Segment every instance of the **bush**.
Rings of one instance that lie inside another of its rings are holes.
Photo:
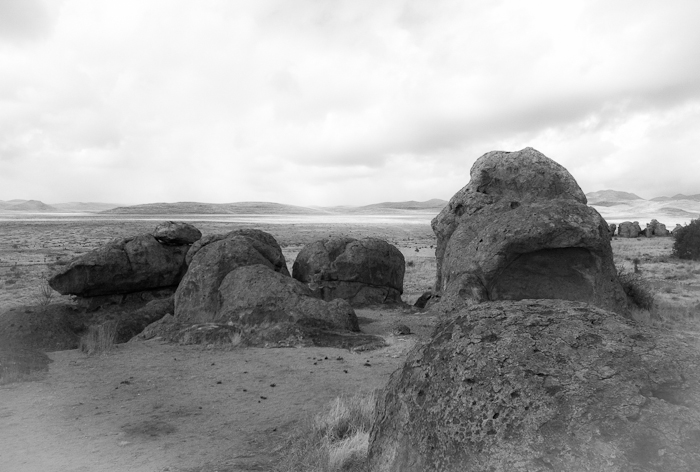
[[[673,246],[673,255],[681,259],[685,259],[700,260],[700,219],[694,219],[690,224],[678,229],[675,235],[675,240]]]
[[[623,270],[625,269],[618,269],[618,277],[625,292],[629,300],[637,307],[646,310],[652,310],[655,302],[655,295],[649,282],[638,273],[628,273]]]

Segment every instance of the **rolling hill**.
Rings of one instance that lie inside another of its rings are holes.
[[[277,215],[282,214],[305,215],[314,215],[328,213],[322,210],[304,207],[267,202],[245,202],[218,204],[214,203],[187,202],[178,202],[174,203],[154,203],[114,208],[100,212],[100,214],[254,214]]]

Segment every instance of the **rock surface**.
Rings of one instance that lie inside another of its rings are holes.
[[[366,238],[359,240],[346,237],[335,237],[316,241],[304,247],[299,253],[294,263],[292,273],[294,278],[308,285],[316,296],[325,300],[342,299],[348,300],[354,306],[388,303],[400,303],[403,290],[403,281],[405,270],[405,260],[402,253],[395,247],[386,241],[375,238]]]
[[[308,287],[289,276],[278,273],[263,265],[238,267],[226,276],[219,287],[221,307],[211,320],[218,323],[234,322],[234,324],[253,325],[288,322],[337,330],[359,331],[359,325],[354,309],[344,300],[335,300],[328,302],[313,297]]]
[[[623,312],[627,310],[627,299],[618,280],[612,256],[609,227],[597,211],[586,205],[586,198],[574,179],[563,167],[532,148],[516,152],[490,152],[479,158],[471,168],[471,181],[454,196],[432,223],[437,239],[436,257],[437,261],[436,292],[441,296],[440,308],[449,311],[471,304],[491,300],[515,300],[532,298],[586,301],[607,309]]]
[[[193,244],[187,255],[188,269],[175,294],[175,316],[179,322],[193,324],[211,322],[218,317],[221,306],[220,286],[228,274],[239,267],[260,264],[289,277],[285,259],[278,243],[270,234],[257,230],[236,230],[226,234],[206,236]]]
[[[188,223],[173,221],[168,221],[157,225],[152,235],[156,238],[155,239],[164,244],[169,245],[191,245],[202,237],[201,231],[194,226]]]
[[[664,471],[687,472],[700,470],[700,357],[697,340],[643,327],[614,313],[581,303],[555,300],[526,300],[477,304],[437,327],[431,342],[413,349],[401,370],[395,372],[378,400],[369,448],[370,471],[438,472],[490,470],[494,472],[581,471]]]
[[[619,224],[618,234],[620,237],[631,238],[636,238],[641,234],[642,230],[637,221],[633,222],[626,221]]]
[[[50,278],[49,283],[52,288],[62,294],[70,294],[85,297],[119,294],[177,286],[186,271],[185,260],[189,245],[174,246],[161,244],[151,234],[143,234],[134,237],[114,240],[99,248],[73,259],[67,266],[60,268],[58,272]]]
[[[614,224],[610,224],[609,227],[611,236],[614,236],[616,232],[617,226],[617,225],[613,223]]]

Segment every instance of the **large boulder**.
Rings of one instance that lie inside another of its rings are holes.
[[[194,243],[202,237],[201,231],[191,224],[175,221],[167,221],[156,226],[153,235],[155,239],[164,244],[171,245],[181,245],[185,244],[189,245]]]
[[[646,237],[665,237],[669,235],[669,232],[664,224],[659,222],[656,219],[652,219],[650,223],[648,223],[644,231]]]
[[[405,260],[403,254],[394,246],[384,240],[373,238],[356,239],[347,237],[333,237],[328,239],[316,241],[305,246],[299,253],[293,265],[292,277],[308,285],[316,296],[325,300],[342,299],[348,300],[354,306],[388,303],[400,303],[403,290],[403,281],[405,270]]]
[[[634,222],[626,221],[619,224],[618,234],[620,237],[631,238],[636,238],[640,235],[642,231],[640,226],[637,221]]]
[[[499,301],[474,306],[438,326],[430,343],[413,348],[402,368],[395,372],[378,399],[369,447],[370,471],[424,472],[491,471],[496,472],[607,471],[662,471],[687,472],[700,470],[700,356],[695,339],[644,327],[613,313],[583,303],[554,300]]]
[[[317,326],[337,330],[359,331],[358,320],[352,307],[344,300],[335,300],[328,302],[313,297],[310,288],[288,276],[274,271],[264,265],[241,266],[229,273],[222,282],[219,288],[221,303],[220,308],[212,320],[217,323],[254,324],[292,322],[299,324]]]
[[[437,241],[436,257],[437,261],[436,292],[442,295],[440,306],[449,311],[474,303],[491,300],[515,300],[531,298],[585,301],[614,311],[627,311],[627,302],[614,266],[608,225],[596,210],[586,205],[586,196],[566,169],[532,148],[517,152],[490,152],[479,158],[472,167],[470,183],[454,195],[448,204],[432,222]]]
[[[49,283],[52,288],[62,294],[70,294],[82,297],[91,297],[145,291],[177,286],[186,271],[185,258],[190,246],[186,244],[180,245],[162,245],[152,234],[142,234],[133,237],[113,240],[99,248],[75,258],[66,266],[62,267],[50,278]]]
[[[233,231],[223,235],[205,236],[192,246],[187,256],[189,267],[175,294],[175,315],[179,322],[193,324],[213,321],[218,316],[222,303],[220,292],[220,286],[228,274],[240,267],[260,264],[284,275],[289,276],[284,256],[278,243],[270,234],[258,230],[245,229]]]

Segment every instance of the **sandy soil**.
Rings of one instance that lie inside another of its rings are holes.
[[[200,346],[182,346],[153,341],[127,343],[102,356],[88,357],[76,350],[50,353],[53,362],[47,375],[42,380],[0,386],[0,469],[19,472],[138,471],[208,472],[271,470],[287,438],[335,397],[382,387],[413,345],[431,331],[435,320],[410,310],[368,310],[358,310],[363,331],[374,334],[384,334],[389,346],[377,351],[357,353],[335,348],[243,349],[207,348]],[[391,336],[391,328],[398,322],[408,325],[415,334],[407,336]]]

